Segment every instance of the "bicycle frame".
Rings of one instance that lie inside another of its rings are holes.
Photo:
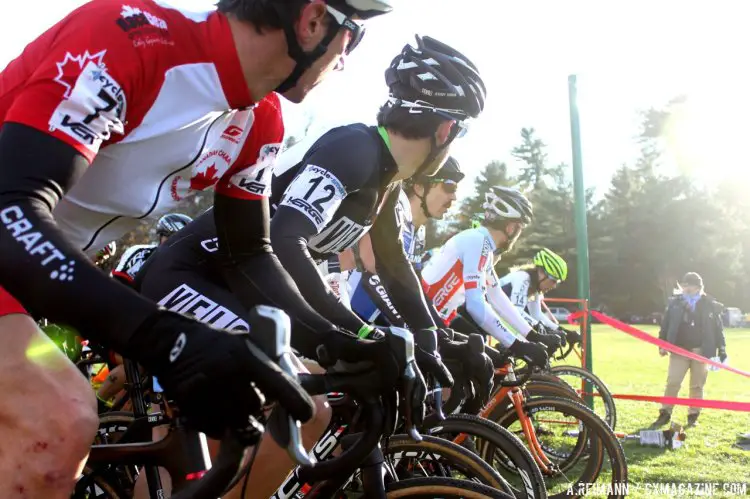
[[[527,440],[529,449],[542,472],[550,475],[556,473],[556,465],[546,456],[536,435],[532,420],[528,416],[524,408],[526,400],[525,396],[520,387],[500,387],[481,410],[478,415],[483,418],[489,418],[496,407],[501,404],[506,395],[510,400],[518,416],[524,434]],[[511,365],[508,364],[502,368],[496,369],[495,374],[501,376],[506,377],[511,381],[515,381],[515,375]],[[454,439],[454,443],[460,444],[469,436],[466,434],[460,434]]]
[[[331,455],[335,449],[339,447],[342,439],[348,432],[349,424],[343,424],[340,418],[334,417],[323,435],[313,447],[312,452],[317,461],[322,461]],[[307,497],[314,484],[309,484],[301,481],[298,476],[301,467],[297,466],[288,476],[276,492],[270,499],[288,499],[292,498],[299,499]]]

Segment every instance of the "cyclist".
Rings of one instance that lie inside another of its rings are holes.
[[[245,329],[245,310],[257,304],[275,304],[274,292],[286,285],[298,291],[326,320],[321,326],[306,319],[293,322],[292,346],[307,358],[314,358],[321,335],[336,325],[365,336],[373,330],[333,296],[316,267],[315,259],[322,260],[347,248],[371,228],[379,269],[395,300],[411,327],[419,334],[434,334],[435,324],[427,308],[419,282],[402,250],[396,208],[399,180],[417,174],[433,174],[446,159],[451,142],[465,126],[464,121],[480,114],[484,103],[484,86],[474,66],[462,54],[434,39],[417,37],[417,49],[407,44],[385,73],[392,96],[378,113],[378,127],[355,124],[332,129],[316,141],[309,149],[300,150],[300,144],[282,155],[272,185],[271,201],[274,208],[270,230],[274,250],[293,282],[280,280],[261,282],[250,281],[243,272],[226,271],[226,261],[238,261],[253,254],[237,250],[243,240],[219,240],[215,221],[220,215],[218,206],[199,216],[181,232],[178,238],[155,251],[135,281],[139,290],[168,309],[193,315],[198,319],[232,329]],[[272,494],[291,466],[291,461],[267,438],[258,453],[266,453],[250,473],[255,495]],[[433,352],[418,352],[418,360],[450,385],[450,376]],[[307,439],[317,438],[327,423],[325,413],[303,431]],[[428,102],[418,98],[429,92],[441,95]],[[257,478],[269,489],[260,490]]]
[[[192,221],[192,217],[179,213],[171,213],[163,216],[159,219],[156,225],[156,232],[158,239],[158,243],[154,244],[134,245],[127,249],[123,254],[117,266],[112,272],[112,276],[128,284],[132,284],[135,276],[144,263],[157,247],[163,244],[173,235],[183,228]]]
[[[425,249],[425,225],[429,219],[441,219],[455,200],[458,184],[464,177],[457,160],[450,156],[446,162],[434,176],[430,177],[424,175],[412,177],[404,182],[404,189],[399,192],[398,216],[402,221],[402,231],[401,235],[405,252],[416,272],[421,272],[421,263]],[[373,323],[399,325],[403,323],[381,283],[379,277],[368,269],[374,270],[374,265],[369,237],[365,235],[355,248],[362,270],[353,271],[347,281],[351,289],[351,309],[366,322]]]
[[[422,276],[428,295],[445,319],[445,323],[458,330],[467,330],[453,321],[457,314],[457,310],[463,303],[469,316],[482,332],[493,337],[503,346],[518,356],[531,358],[536,365],[544,365],[547,352],[530,342],[540,342],[548,346],[559,346],[559,339],[538,333],[524,320],[499,287],[497,276],[494,270],[495,257],[511,248],[520,235],[523,229],[533,218],[532,205],[522,193],[514,189],[503,187],[492,187],[486,195],[484,221],[482,225],[462,231],[451,238],[427,262],[422,271]],[[502,318],[525,339],[518,338],[503,325]],[[477,332],[473,328],[466,332]]]
[[[542,309],[544,294],[554,289],[566,279],[568,269],[565,260],[557,254],[547,248],[543,248],[537,252],[533,259],[533,263],[516,268],[499,280],[500,287],[520,313],[532,326],[536,326],[540,323],[547,329],[554,332],[560,332],[563,345],[567,341],[575,343],[580,341],[580,334],[576,331],[565,329],[551,319]]]
[[[117,246],[115,241],[111,241],[98,251],[94,254],[93,261],[94,265],[98,267],[102,267],[108,261],[113,258],[117,251]]]
[[[92,339],[136,360],[157,376],[196,428],[217,436],[228,426],[243,425],[262,403],[251,382],[284,403],[301,421],[311,418],[311,402],[298,386],[252,355],[242,336],[223,334],[195,321],[160,310],[155,304],[98,271],[83,254],[128,231],[139,219],[157,217],[194,192],[215,185],[221,238],[241,237],[258,255],[252,267],[268,283],[280,269],[264,262],[271,258],[267,236],[267,173],[284,134],[277,93],[297,103],[355,48],[365,30],[357,21],[391,11],[390,0],[324,0],[276,2],[261,0],[223,0],[206,12],[180,10],[163,1],[135,0],[123,3],[95,0],[78,8],[31,43],[0,75],[0,287],[1,380],[5,388],[0,403],[0,441],[17,452],[0,454],[0,496],[67,498],[97,427],[95,399],[84,377],[46,340],[26,311],[71,325]],[[294,310],[296,296],[282,296],[284,308]]]

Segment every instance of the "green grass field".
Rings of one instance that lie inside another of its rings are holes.
[[[687,448],[672,450],[643,447],[636,441],[623,442],[628,461],[632,497],[650,497],[645,484],[657,482],[717,482],[721,483],[742,482],[746,487],[746,494],[750,494],[750,452],[732,448],[738,433],[750,432],[750,413],[704,409],[699,419],[699,426],[687,430]],[[659,396],[663,395],[667,375],[668,357],[660,357],[656,347],[638,340],[605,325],[595,324],[593,328],[593,371],[606,383],[613,394],[638,394]],[[750,379],[727,371],[709,372],[704,395],[708,399],[750,402]],[[618,414],[617,430],[632,433],[649,426],[658,416],[659,404],[644,402],[616,400]],[[750,372],[750,329],[726,329],[727,352],[732,366]],[[677,406],[673,413],[673,420],[685,425],[687,417],[687,407]],[[688,372],[679,396],[688,397]],[[638,326],[654,336],[657,332],[656,326]],[[721,492],[714,497],[731,497],[737,495]],[[725,487],[719,484],[719,491]]]

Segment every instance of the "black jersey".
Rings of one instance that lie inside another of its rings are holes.
[[[370,230],[379,274],[394,303],[408,324],[414,328],[433,327],[434,323],[425,301],[421,286],[404,252],[401,239],[400,218],[397,214],[399,183],[393,181],[398,168],[378,128],[358,123],[329,130],[308,149],[300,151],[293,149],[282,154],[274,171],[270,198],[272,214],[270,231],[273,250],[307,302],[324,317],[334,323],[355,332],[365,323],[340,302],[318,272],[316,262],[338,253],[352,246]],[[174,257],[180,259],[183,269],[187,262],[197,268],[211,265],[211,256],[219,251],[213,213],[209,210],[189,224],[169,247],[180,250]],[[170,252],[160,251],[154,257],[166,257]]]

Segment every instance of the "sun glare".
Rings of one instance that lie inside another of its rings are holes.
[[[725,88],[716,88],[713,93],[703,92],[688,95],[685,103],[676,106],[674,112],[666,124],[665,135],[666,151],[677,169],[692,176],[700,182],[710,185],[729,177],[744,173],[748,165],[746,153],[748,128],[747,121],[750,117],[750,101],[740,92],[735,92]]]

